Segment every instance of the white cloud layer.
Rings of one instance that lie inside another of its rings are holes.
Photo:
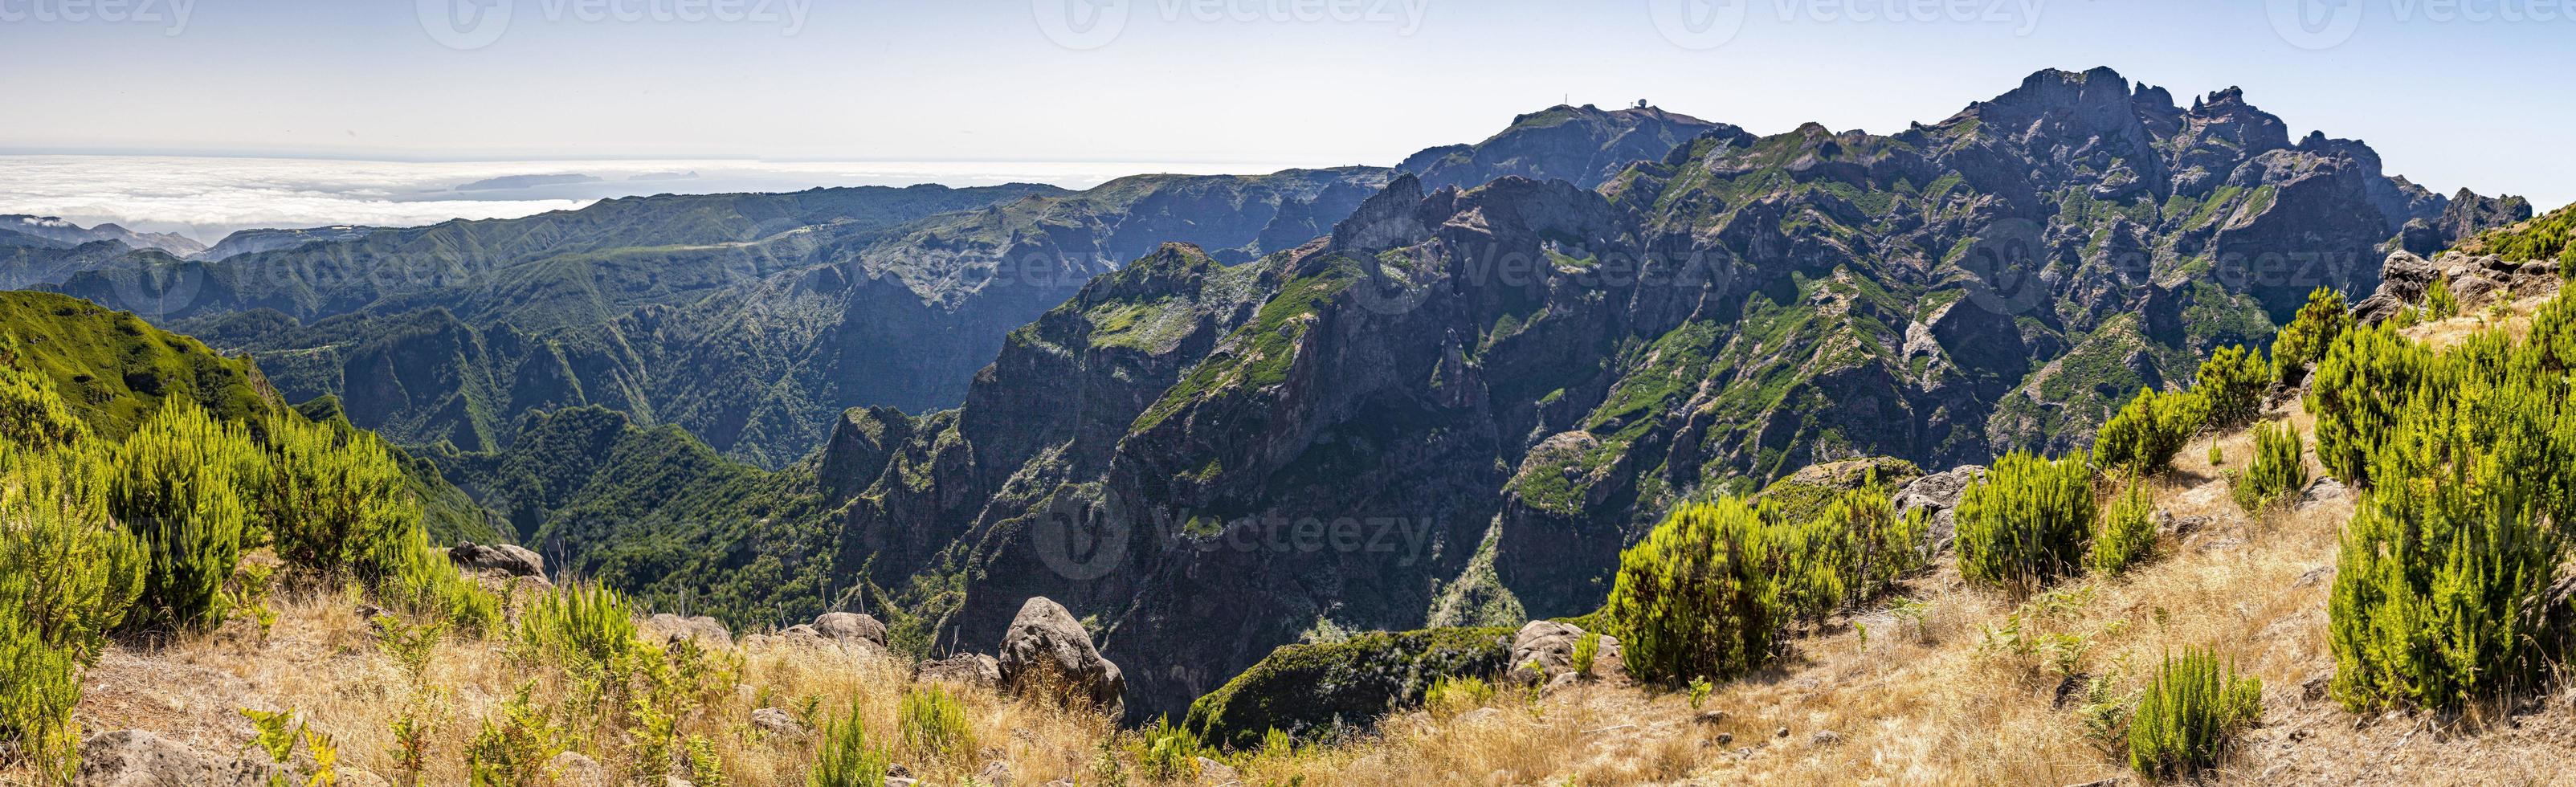
[[[776,162],[741,160],[629,160],[482,162],[415,162],[142,156],[0,155],[0,213],[58,217],[87,226],[112,222],[140,232],[179,232],[211,245],[234,230],[342,225],[417,226],[455,219],[507,218],[581,207],[603,198],[664,193],[777,192],[828,186],[943,184],[962,187],[1029,181],[1083,189],[1122,175],[1156,172],[1223,173],[1271,172],[1290,164],[1159,164],[1124,162]],[[584,175],[583,182],[457,191],[457,187],[503,177]]]

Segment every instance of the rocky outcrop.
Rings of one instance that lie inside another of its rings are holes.
[[[1112,718],[1123,714],[1126,682],[1120,667],[1100,655],[1087,630],[1062,605],[1045,598],[1028,599],[1004,636],[998,658],[1001,685],[1008,691],[1025,694],[1058,693],[1061,700],[1081,702],[1106,711]]]
[[[1270,729],[1301,736],[1342,726],[1365,728],[1392,712],[1418,706],[1429,689],[1443,678],[1470,677],[1486,679],[1505,672],[1515,634],[1508,628],[1445,628],[1398,633],[1370,632],[1341,641],[1283,646],[1191,705],[1184,724],[1208,742],[1233,747],[1257,747]]]
[[[2396,317],[2410,307],[2422,306],[2435,281],[2442,283],[2450,291],[2460,312],[2464,314],[2498,301],[2556,292],[2562,285],[2561,263],[2553,260],[2511,261],[2492,255],[2473,255],[2451,250],[2429,261],[2412,253],[2400,252],[2388,256],[2381,266],[2381,284],[2372,295],[2353,305],[2351,312],[2361,324],[2374,325]]]
[[[81,787],[196,787],[215,783],[216,768],[199,753],[188,747],[144,730],[124,730],[94,735],[82,743],[77,783]]]
[[[1901,516],[1922,515],[1928,517],[1928,527],[1931,546],[1934,551],[1946,549],[1953,539],[1956,528],[1955,509],[1967,489],[1985,476],[1986,467],[1969,465],[1921,477],[1904,486],[1892,500]]]
[[[1619,641],[1615,637],[1601,636],[1589,675],[1578,674],[1575,663],[1575,652],[1587,634],[1583,629],[1570,624],[1548,621],[1531,621],[1514,636],[1510,659],[1510,678],[1518,682],[1544,684],[1561,675],[1576,674],[1580,677],[1623,678],[1626,674]]]
[[[883,648],[887,645],[887,630],[883,623],[868,615],[840,612],[821,615],[811,625],[818,635],[828,639],[845,642],[861,642]]]
[[[702,646],[716,648],[728,648],[734,645],[730,631],[721,622],[710,616],[683,617],[670,613],[657,613],[646,620],[646,627],[661,635],[662,641],[694,640]]]
[[[449,559],[457,566],[475,571],[487,570],[500,571],[510,576],[531,577],[545,577],[543,558],[531,550],[514,545],[480,545],[470,542],[463,542],[449,550]]]
[[[1003,682],[999,661],[992,656],[979,654],[957,654],[943,659],[925,661],[916,666],[915,673],[916,680],[945,682],[984,688],[999,688]]]

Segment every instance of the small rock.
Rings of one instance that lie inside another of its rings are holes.
[[[351,768],[339,768],[335,773],[338,787],[394,787],[389,779],[366,770]]]
[[[998,687],[1002,679],[997,659],[990,656],[975,654],[958,654],[948,658],[922,662],[916,669],[916,679],[924,681],[940,681],[987,688]]]
[[[1196,758],[1202,783],[1219,787],[1227,785],[1236,785],[1240,783],[1240,776],[1234,769],[1224,764],[1205,757]]]
[[[1713,726],[1724,723],[1729,717],[1726,712],[1718,710],[1711,710],[1697,713],[1692,720],[1697,724]]]
[[[1842,735],[1832,730],[1821,730],[1812,734],[1809,739],[1810,746],[1823,747],[1837,745],[1843,741]]]
[[[2302,684],[2302,696],[2304,700],[2312,702],[2324,699],[2330,686],[2331,674],[2320,672],[2309,677]]]
[[[606,769],[590,757],[574,752],[565,752],[554,757],[548,762],[547,770],[557,775],[555,784],[561,787],[609,787],[610,781]]]
[[[842,612],[834,612],[819,616],[812,624],[812,629],[824,638],[846,641],[862,641],[881,647],[887,646],[887,629],[881,622],[871,616]]]
[[[1734,740],[1734,736],[1730,733],[1721,732],[1716,735],[1714,739],[1717,745],[1723,746],[1732,744]]]
[[[469,570],[497,570],[511,576],[528,577],[542,577],[544,573],[543,559],[533,551],[514,545],[478,545],[470,542],[461,542],[447,552],[451,562]]]
[[[889,765],[888,776],[899,778],[912,778],[913,774],[907,767],[899,763]]]
[[[2332,567],[2320,566],[2306,572],[2292,585],[2292,589],[2300,589],[2315,585],[2323,581],[2332,575]]]
[[[1791,732],[1790,728],[1786,726],[1779,726],[1775,732],[1775,736],[1781,738],[1786,738],[1790,736]]]
[[[807,727],[792,715],[780,709],[768,707],[753,710],[749,717],[752,726],[774,735],[792,738],[804,738],[808,733]]]
[[[125,730],[100,734],[87,739],[80,747],[81,760],[77,783],[83,787],[193,787],[211,782],[214,777],[213,767],[193,749],[143,730]]]
[[[685,618],[669,613],[659,613],[648,618],[646,622],[649,627],[662,633],[664,643],[673,642],[685,639],[697,641],[701,646],[720,648],[733,646],[733,640],[729,631],[722,623],[711,617],[701,616]]]
[[[1013,783],[1011,767],[1005,762],[996,760],[987,763],[978,773],[976,778],[985,784],[995,787],[1010,787]]]

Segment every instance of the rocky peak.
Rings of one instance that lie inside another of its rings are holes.
[[[1330,248],[1366,255],[1419,242],[1427,236],[1428,226],[1438,219],[1427,220],[1419,213],[1425,202],[1421,181],[1415,174],[1407,173],[1396,177],[1387,187],[1368,199],[1347,219],[1334,228]]]

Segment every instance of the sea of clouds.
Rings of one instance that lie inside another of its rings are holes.
[[[1259,173],[1285,169],[1289,165],[1243,163],[1035,162],[779,162],[736,160],[617,160],[462,162],[357,161],[324,159],[69,155],[0,155],[0,213],[55,217],[86,226],[112,222],[139,232],[179,232],[209,245],[240,229],[317,227],[338,225],[417,226],[455,219],[509,218],[579,208],[603,198],[670,193],[784,192],[823,187],[936,183],[964,187],[1027,181],[1083,189],[1120,176],[1143,173]]]

